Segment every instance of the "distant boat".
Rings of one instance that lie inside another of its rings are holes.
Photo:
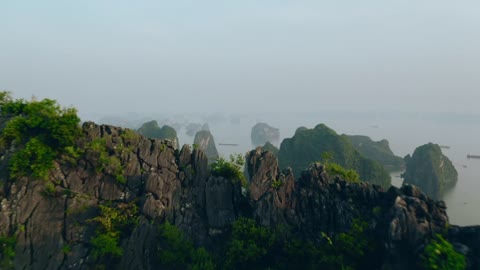
[[[226,146],[238,146],[238,144],[228,143],[219,143],[219,145]]]
[[[480,155],[474,155],[468,154],[467,157],[469,159],[480,159]]]
[[[440,145],[440,148],[446,149],[450,149],[450,146],[444,145]]]
[[[462,165],[463,168],[467,168],[467,165]]]

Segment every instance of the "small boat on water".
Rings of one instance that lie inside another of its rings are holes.
[[[450,149],[450,146],[444,145],[440,145],[440,148],[445,149]]]
[[[217,145],[226,146],[238,146],[238,144],[230,143],[220,143]]]
[[[480,159],[480,155],[474,155],[468,154],[467,157],[469,159]]]

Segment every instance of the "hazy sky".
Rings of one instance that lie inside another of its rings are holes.
[[[310,111],[335,108],[357,110],[453,111],[480,114],[480,1],[406,0],[389,0],[287,1],[283,0],[201,1],[164,1],[90,0],[75,1],[1,0],[0,5],[0,89],[12,91],[15,97],[56,98],[62,105],[78,107],[81,114],[135,111],[141,112],[208,111],[228,110],[233,111]]]

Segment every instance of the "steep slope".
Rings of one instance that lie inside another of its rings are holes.
[[[404,161],[401,157],[395,156],[390,148],[388,140],[374,141],[369,137],[361,135],[341,135],[350,140],[353,146],[358,152],[364,156],[377,162],[383,165],[386,170],[393,171],[398,171],[404,169]]]

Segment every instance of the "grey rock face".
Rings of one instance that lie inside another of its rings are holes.
[[[98,138],[104,138],[110,154],[118,158],[123,166],[126,183],[119,182],[108,172],[96,170],[98,160],[92,155],[85,155],[74,165],[58,163],[49,180],[54,184],[55,192],[49,196],[42,195],[48,182],[22,178],[13,183],[2,182],[5,186],[0,196],[0,235],[12,234],[17,238],[15,265],[17,269],[92,269],[98,262],[92,255],[90,240],[94,232],[94,225],[89,220],[97,216],[99,205],[108,203],[112,206],[133,203],[139,207],[139,222],[130,234],[120,239],[124,254],[118,263],[119,269],[155,269],[157,229],[159,223],[167,221],[181,229],[196,244],[213,250],[219,242],[227,238],[231,223],[242,215],[254,217],[259,224],[272,227],[283,225],[296,229],[298,237],[316,242],[321,232],[334,233],[347,231],[355,218],[362,217],[369,225],[369,229],[385,249],[385,255],[379,259],[381,264],[390,269],[413,269],[413,261],[404,258],[415,258],[416,252],[432,234],[446,230],[448,222],[444,203],[430,199],[416,187],[407,185],[399,189],[391,187],[386,193],[380,186],[364,184],[350,184],[338,178],[331,179],[319,163],[314,163],[296,179],[291,169],[279,170],[278,161],[274,155],[259,149],[249,152],[246,162],[250,181],[250,192],[243,196],[240,185],[222,177],[212,177],[208,168],[208,160],[204,152],[198,149],[192,151],[187,145],[177,152],[172,142],[146,138],[140,135],[132,137],[126,136],[127,130],[121,128],[86,123],[83,128],[86,137],[77,143],[81,145]],[[478,228],[467,228],[451,227],[452,242],[466,252],[472,269],[478,269],[480,234]],[[62,250],[68,244],[70,253]]]
[[[194,145],[195,145],[201,150],[205,153],[210,163],[218,159],[219,155],[215,145],[215,142],[213,136],[210,132],[211,131],[207,131],[203,130],[205,131],[200,131],[196,133],[194,140]]]

